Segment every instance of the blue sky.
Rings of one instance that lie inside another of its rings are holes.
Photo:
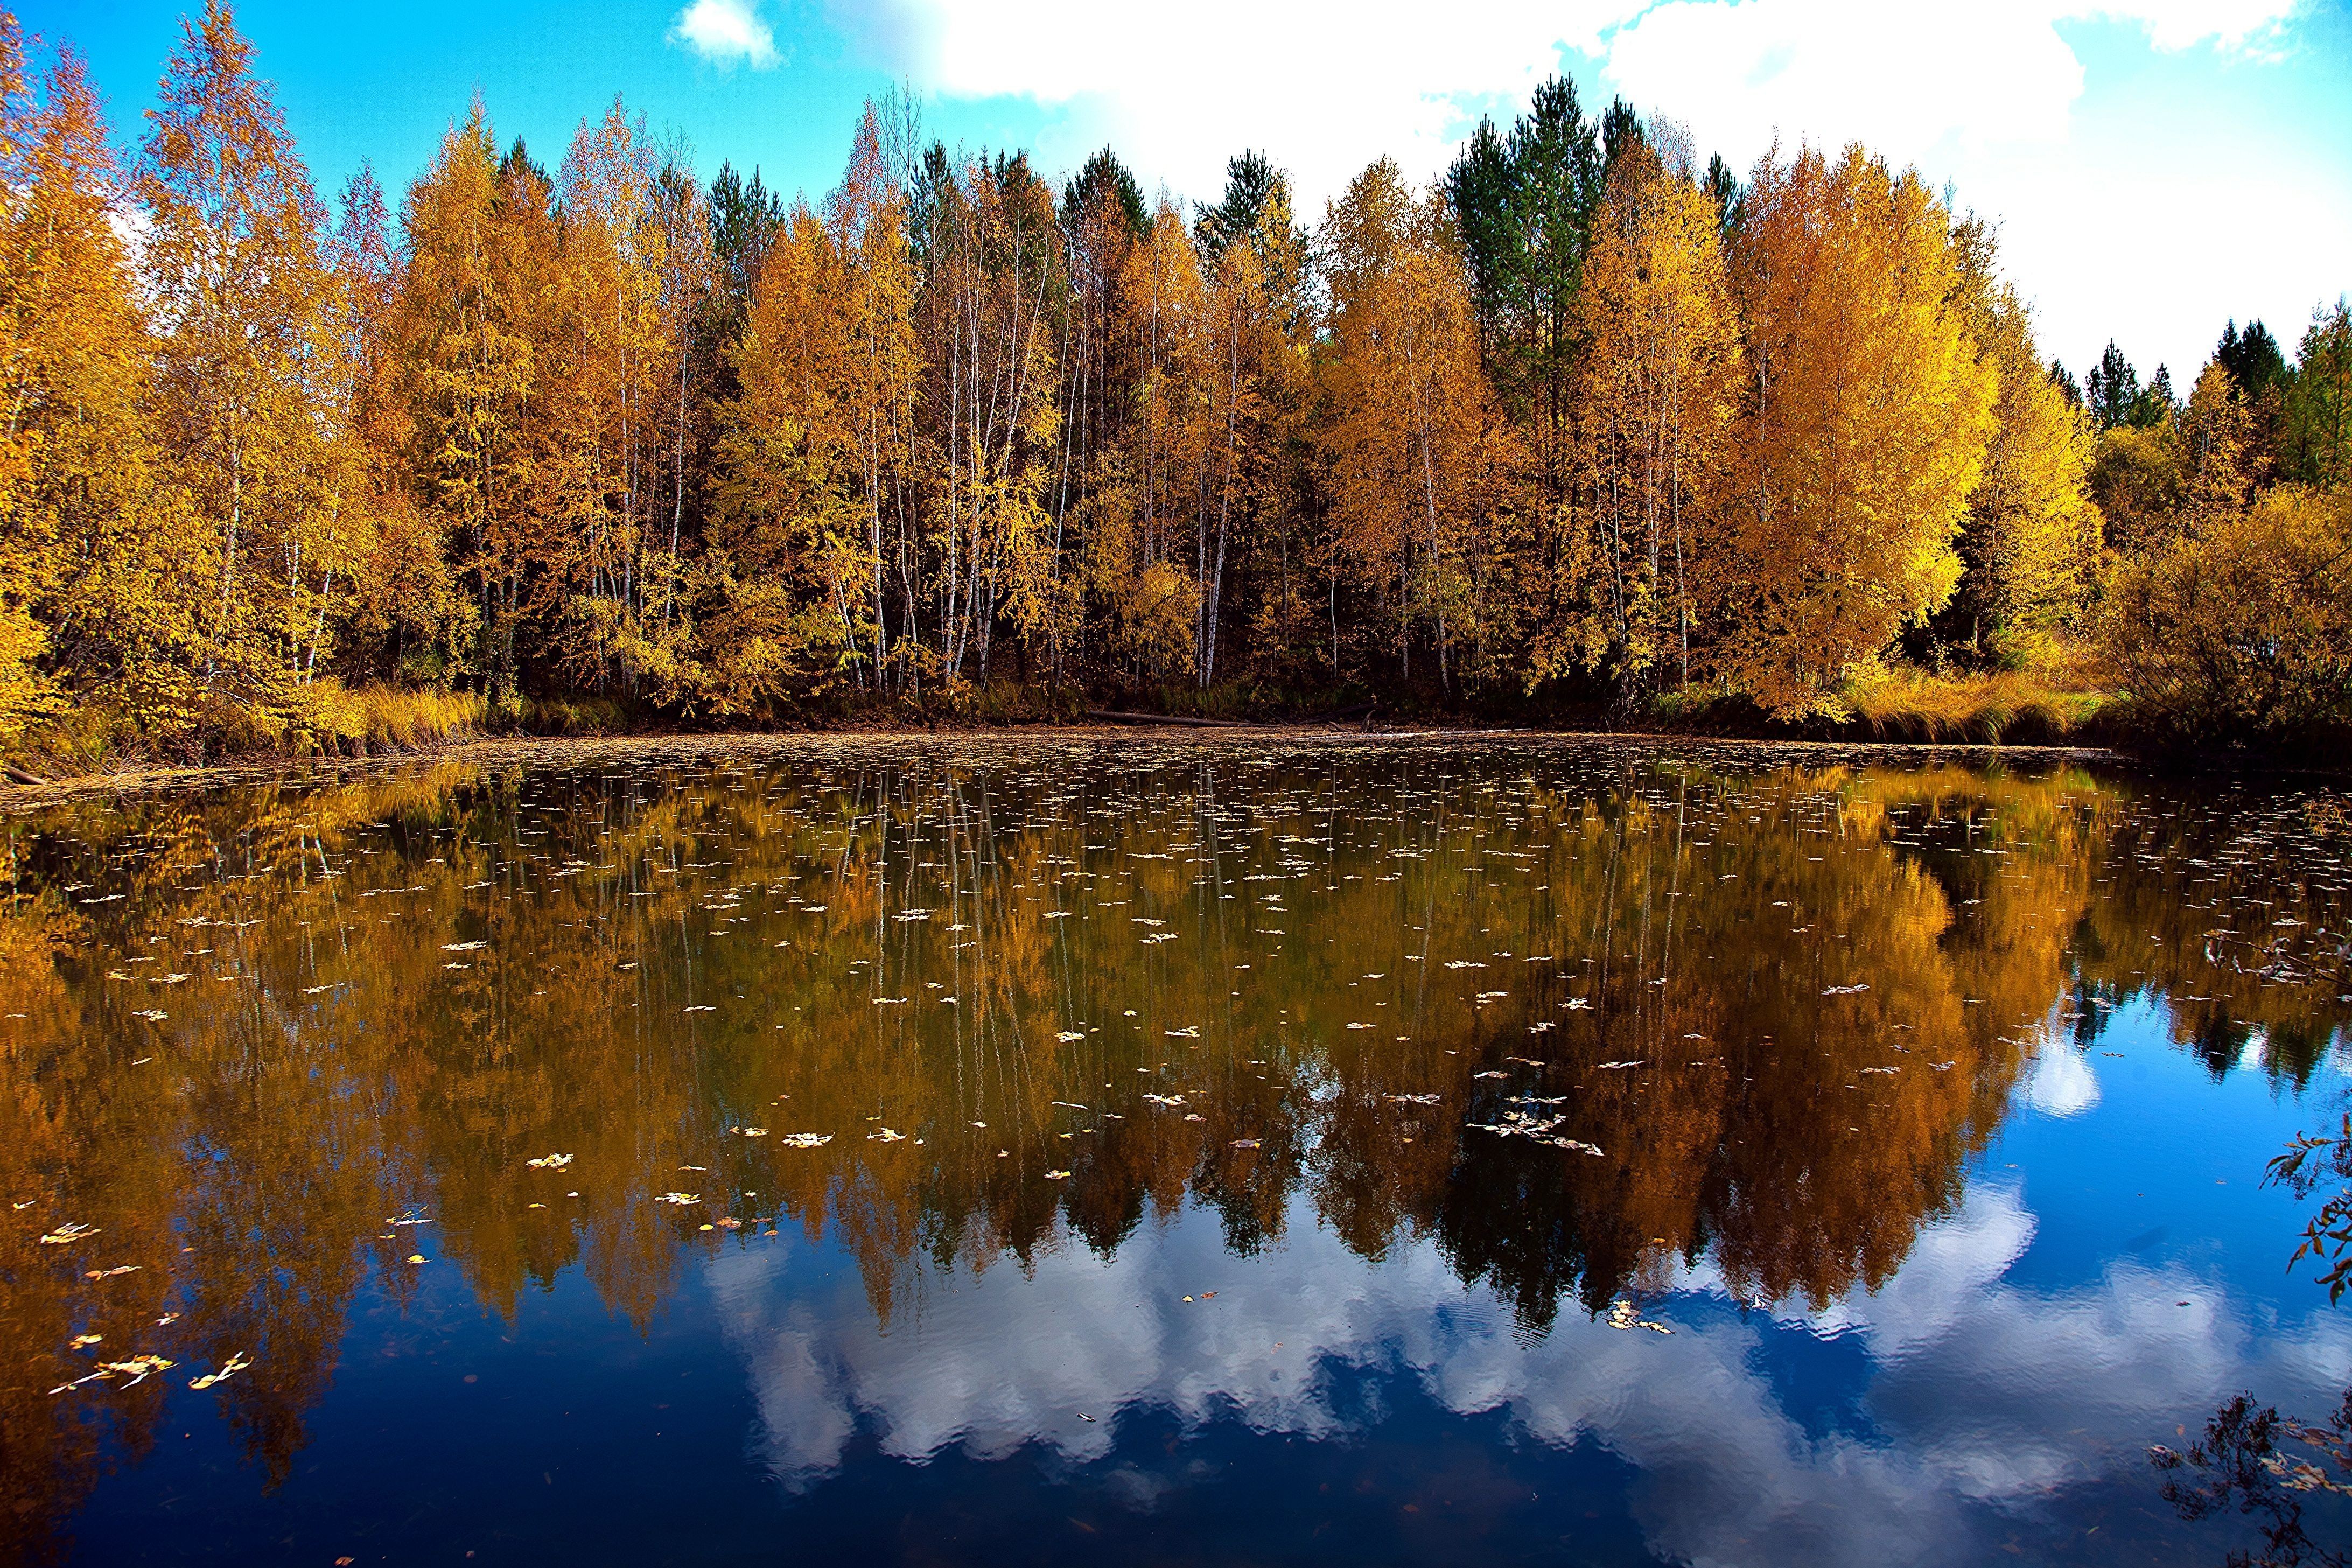
[[[436,0],[377,6],[249,0],[237,14],[324,190],[369,157],[395,195],[477,89],[502,138],[520,133],[552,164],[577,122],[620,93],[657,129],[684,135],[707,175],[725,158],[815,194],[836,178],[862,99],[902,81],[921,94],[929,129],[952,143],[1031,146],[1047,169],[1067,169],[1108,139],[1150,186],[1212,200],[1231,152],[1261,146],[1293,172],[1310,215],[1363,163],[1388,153],[1418,177],[1435,173],[1483,111],[1507,116],[1545,74],[1568,68],[1594,105],[1612,92],[1685,122],[1701,156],[1718,149],[1743,167],[1771,142],[1864,141],[1954,190],[1958,204],[2000,218],[2007,268],[2034,304],[2045,349],[2081,369],[2112,335],[2146,371],[2163,359],[2185,380],[2229,318],[2265,317],[2291,349],[2315,304],[2352,289],[2352,14],[2344,0],[1995,0],[1962,7],[1904,6],[1879,0],[1460,0],[1410,7],[1225,0],[1125,8],[1091,0],[598,0],[565,5]],[[182,0],[37,0],[20,12],[27,29],[86,54],[126,142],[177,34]]]

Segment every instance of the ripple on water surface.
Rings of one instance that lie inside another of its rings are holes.
[[[2162,783],[2097,763],[1539,741],[751,741],[483,752],[371,774],[67,802],[10,819],[11,898],[0,921],[0,1553],[38,1561],[372,1561],[384,1554],[694,1562],[751,1552],[994,1562],[1118,1557],[1746,1563],[2220,1561],[2239,1525],[2182,1523],[2147,1464],[2238,1391],[2318,1415],[2352,1383],[2352,1335],[2309,1270],[2285,1270],[2311,1202],[2262,1178],[2288,1137],[2341,1121],[2343,1025],[2352,1015],[2344,798],[2316,785]]]

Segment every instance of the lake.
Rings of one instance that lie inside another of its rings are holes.
[[[0,961],[1,1558],[94,1563],[921,1562],[2219,1563],[2246,1527],[2179,1519],[2148,1463],[2238,1392],[2318,1416],[2352,1384],[2352,1326],[2294,1249],[2313,1203],[2263,1178],[2286,1140],[2340,1122],[2352,997],[2352,811],[2309,779],[2166,780],[2105,760],[1466,737],[1391,741],[1113,735],[499,747],[371,772],[88,798],[11,814]]]

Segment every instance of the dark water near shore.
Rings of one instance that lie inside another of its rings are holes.
[[[2352,812],[2306,783],[2169,784],[2101,766],[1571,742],[1240,743],[832,741],[438,764],[362,778],[89,801],[9,818],[0,978],[0,1560],[127,1563],[1193,1562],[2220,1563],[2236,1527],[2178,1521],[2145,1458],[2239,1390],[2316,1415],[2352,1384],[2352,1320],[2288,1260],[2309,1205],[2262,1179],[2287,1138],[2339,1121],[2352,998]]]

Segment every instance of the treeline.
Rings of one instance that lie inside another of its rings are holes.
[[[964,156],[925,140],[910,101],[869,104],[839,184],[814,205],[723,166],[709,183],[615,100],[550,166],[471,107],[396,205],[362,169],[331,208],[316,192],[226,5],[211,0],[173,58],[135,156],[121,157],[70,53],[29,82],[14,20],[0,48],[0,731],[80,750],[332,743],[362,689],[461,695],[489,713],[577,693],[691,721],[764,721],[865,701],[966,712],[1008,682],[1028,692],[1417,690],[1432,702],[1606,700],[1630,714],[1723,700],[1832,719],[1901,662],[1945,671],[2068,666],[2103,647],[2125,687],[2202,739],[2305,732],[2345,716],[2352,330],[2342,306],[2317,318],[2290,367],[2266,331],[2231,332],[2181,407],[2112,354],[2080,390],[2036,349],[2024,300],[1999,271],[1993,229],[1862,150],[1767,154],[1744,178],[1620,102],[1594,118],[1555,79],[1507,131],[1486,124],[1431,188],[1374,162],[1307,227],[1267,157],[1241,154],[1213,206],[1152,198],[1108,149],[1056,189],[1021,153]]]

